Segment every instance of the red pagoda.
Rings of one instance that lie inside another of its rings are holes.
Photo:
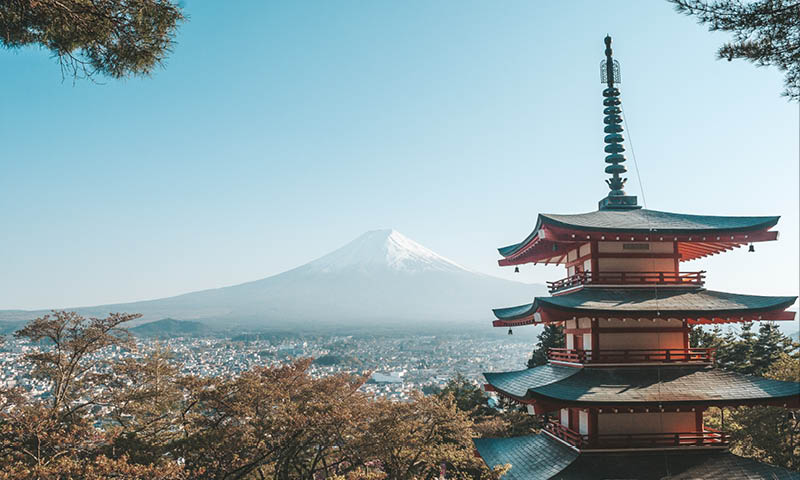
[[[713,367],[714,350],[689,347],[689,331],[696,325],[759,321],[794,320],[795,312],[786,311],[798,297],[757,296],[706,290],[704,271],[683,272],[680,263],[777,238],[777,217],[735,217],[690,215],[642,209],[635,196],[625,194],[623,133],[618,61],[612,59],[611,38],[606,36],[606,58],[601,67],[604,88],[605,144],[609,192],[596,211],[579,214],[540,214],[532,233],[519,243],[499,249],[501,266],[517,266],[528,263],[561,264],[567,268],[567,278],[549,283],[550,297],[536,297],[531,304],[495,309],[494,327],[510,327],[555,323],[564,327],[566,348],[550,349],[548,364],[524,370],[486,374],[486,389],[526,406],[531,414],[551,413],[553,417],[541,433],[523,437],[475,440],[476,449],[489,467],[511,464],[505,480],[563,479],[668,479],[687,478],[769,479],[800,478],[798,474],[728,453],[726,433],[704,425],[703,412],[711,407],[772,405],[788,408],[800,408],[800,383],[785,382],[729,372]]]

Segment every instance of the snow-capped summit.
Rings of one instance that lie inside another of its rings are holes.
[[[213,327],[226,328],[252,327],[297,332],[375,332],[384,329],[460,331],[467,327],[483,329],[490,328],[491,307],[514,305],[530,302],[534,294],[543,293],[544,288],[501,279],[466,269],[393,230],[376,230],[367,232],[340,248],[318,259],[282,273],[242,284],[142,302],[79,308],[75,310],[85,316],[102,316],[110,312],[143,313],[142,322],[167,318],[199,321]],[[28,320],[47,312],[0,311],[0,320]]]
[[[389,269],[411,273],[429,271],[467,271],[467,269],[423,246],[393,229],[368,231],[346,245],[322,257],[307,264],[308,269],[323,272],[332,272],[352,269],[365,270]]]

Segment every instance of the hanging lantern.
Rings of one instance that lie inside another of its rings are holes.
[[[508,335],[513,335],[513,332],[511,328],[509,328],[508,333]]]
[[[751,243],[749,246],[748,251],[752,253],[753,252],[755,252],[754,244]]]
[[[519,267],[517,266],[515,266],[514,272],[517,273],[519,273]]]

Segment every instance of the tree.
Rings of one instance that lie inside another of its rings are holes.
[[[724,429],[730,433],[731,451],[736,454],[785,468],[800,471],[800,419],[795,411],[780,407],[759,406],[750,407],[725,408]],[[800,360],[786,353],[781,353],[764,374],[765,377],[784,381],[800,382]],[[707,418],[708,425],[717,428],[722,426],[721,413],[719,409],[710,409],[710,414]]]
[[[536,366],[547,364],[547,353],[550,348],[565,348],[565,342],[564,327],[556,323],[547,323],[543,331],[537,336],[538,342],[532,353],[532,357],[528,362],[528,368],[532,368]]]
[[[786,72],[784,95],[795,101],[800,100],[800,2],[791,0],[761,0],[746,2],[739,0],[722,0],[718,1],[698,0],[667,0],[675,5],[677,11],[697,18],[700,23],[707,24],[710,31],[723,31],[733,33],[733,41],[724,44],[717,53],[719,59],[745,59],[759,66],[775,66],[780,70]]]
[[[18,391],[0,392],[3,399],[0,408],[0,480],[44,479],[73,479],[99,480],[113,477],[122,480],[181,480],[186,478],[183,466],[164,457],[145,463],[132,462],[125,453],[117,454],[109,449],[114,437],[114,431],[99,429],[95,424],[102,419],[92,407],[110,407],[112,395],[109,388],[114,378],[112,363],[105,355],[110,348],[133,348],[132,339],[122,325],[140,315],[112,314],[103,319],[92,318],[87,320],[73,312],[55,312],[36,319],[14,334],[39,345],[23,359],[32,365],[32,375],[45,382],[50,392],[43,400],[32,399]]]
[[[369,420],[364,445],[365,450],[378,461],[388,480],[422,479],[431,480],[438,478],[442,470],[446,471],[447,478],[455,479],[497,478],[505,469],[489,470],[480,458],[475,455],[472,440],[472,424],[466,412],[459,410],[451,393],[442,398],[434,396],[426,397],[416,393],[409,402],[400,403],[384,399],[377,399],[369,404]]]
[[[774,323],[761,323],[757,334],[752,331],[752,323],[744,323],[739,329],[731,328],[724,335],[718,326],[710,331],[699,328],[692,329],[690,340],[693,347],[717,348],[717,362],[719,367],[745,374],[753,374],[784,381],[800,381],[800,365],[798,345],[781,333]],[[731,451],[737,454],[775,465],[800,471],[800,425],[796,413],[781,407],[759,406],[752,407],[724,408],[724,429],[730,433]],[[709,426],[719,428],[723,426],[721,409],[712,408],[708,410],[706,421]]]
[[[113,346],[129,349],[136,347],[128,331],[120,327],[124,323],[139,318],[140,314],[128,314],[114,313],[104,319],[94,318],[87,320],[74,312],[54,311],[52,315],[46,315],[36,319],[14,334],[16,338],[24,338],[34,343],[49,342],[48,350],[38,350],[25,354],[24,359],[33,365],[33,376],[42,379],[51,386],[50,407],[53,413],[66,416],[101,402],[101,392],[94,388],[97,384],[102,385],[109,376],[106,368],[111,364],[104,356],[97,354],[103,350]]]
[[[58,60],[63,75],[88,78],[98,74],[118,79],[131,76],[150,75],[156,66],[161,65],[173,46],[175,33],[180,22],[185,19],[178,5],[169,0],[5,0],[0,3],[0,42],[7,48],[17,48],[30,45],[35,45],[48,49]]]
[[[525,407],[501,397],[497,409],[489,407],[487,398],[481,389],[459,374],[456,378],[450,380],[443,389],[436,388],[432,393],[441,399],[451,396],[460,411],[466,412],[474,423],[473,429],[483,437],[509,437],[534,434],[544,425],[544,417],[528,414]]]

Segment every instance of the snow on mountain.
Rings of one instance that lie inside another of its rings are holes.
[[[425,247],[396,231],[391,229],[368,231],[348,244],[306,265],[312,271],[328,272],[352,269],[359,269],[366,270],[378,268],[386,268],[399,271],[411,272],[434,271],[466,271],[467,269]]]
[[[469,270],[393,230],[377,230],[367,232],[344,246],[320,258],[288,271],[266,278],[233,286],[195,292],[157,300],[74,309],[86,316],[102,316],[112,312],[143,313],[139,323],[167,318],[199,321],[218,328],[251,328],[298,331],[346,331],[387,328],[415,330],[458,327],[491,328],[491,308],[529,303],[535,295],[544,293],[544,287],[505,280]],[[47,312],[0,311],[0,321],[28,320]]]

